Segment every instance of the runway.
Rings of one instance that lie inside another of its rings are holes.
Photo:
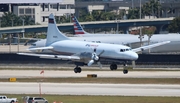
[[[122,71],[83,71],[80,73],[74,73],[74,71],[72,70],[44,70],[44,75],[40,74],[41,70],[0,70],[0,78],[9,78],[13,77],[20,78],[29,78],[44,77],[59,77],[63,78],[74,77],[87,77],[87,74],[97,74],[98,77],[109,77],[126,78],[180,78],[180,71],[129,71],[129,73],[127,74],[123,74]]]
[[[180,96],[180,85],[169,85],[143,84],[100,84],[79,83],[78,83],[41,83],[41,93],[44,94],[49,94],[68,95],[99,95],[126,96]],[[0,86],[1,90],[0,89],[1,94],[5,93],[6,94],[39,94],[39,83],[4,83],[0,82]]]
[[[69,95],[97,95],[128,96],[176,96],[180,97],[180,85],[158,84],[110,84],[88,83],[39,83],[33,82],[29,83],[23,82],[0,82],[1,94],[39,94],[39,90],[41,86],[42,95],[43,94],[48,94]],[[8,78],[12,77],[21,78],[26,78],[47,77],[59,77],[63,78],[74,77],[87,77],[87,74],[97,74],[98,78],[105,77],[129,78],[180,78],[180,71],[131,71],[127,74],[126,75],[121,72],[123,71],[81,71],[83,72],[77,74],[70,70],[45,70],[43,75],[39,73],[42,71],[40,70],[0,70],[0,78]]]

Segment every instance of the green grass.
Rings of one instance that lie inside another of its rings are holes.
[[[100,78],[96,77],[98,78],[92,78],[80,77],[78,78],[16,78],[17,80],[17,82],[36,82],[42,80],[43,80],[42,82],[60,83],[107,83],[120,84],[124,83],[133,84],[180,84],[180,78]],[[0,78],[0,82],[9,82],[9,79]]]
[[[180,103],[180,98],[178,97],[156,97],[140,96],[95,96],[79,95],[48,95],[42,94],[42,98],[43,97],[47,99],[49,103],[53,103],[55,101],[58,103],[58,102],[69,103]],[[14,97],[18,98],[19,102],[17,103],[23,103],[22,97],[25,96],[40,96],[36,94],[36,95],[19,94],[7,94],[7,96],[11,98],[12,97]]]

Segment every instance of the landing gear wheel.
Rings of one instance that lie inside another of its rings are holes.
[[[81,73],[81,68],[79,67],[75,67],[74,70],[75,73]]]
[[[78,67],[78,73],[81,73],[81,69],[82,68]]]
[[[75,73],[79,72],[78,71],[77,67],[75,67],[74,70]]]
[[[110,69],[113,70],[117,70],[117,64],[114,64],[114,63],[110,65]]]
[[[124,69],[123,72],[125,74],[129,73],[128,72],[128,70]]]

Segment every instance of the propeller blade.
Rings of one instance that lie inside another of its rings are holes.
[[[103,54],[104,53],[104,49],[99,55],[99,56]]]
[[[90,66],[94,63],[94,60],[90,60],[87,65]]]
[[[101,69],[102,69],[102,65],[99,60],[97,63],[100,68]]]
[[[94,52],[96,52],[96,48],[94,48]]]

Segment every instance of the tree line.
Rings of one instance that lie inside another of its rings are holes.
[[[18,16],[11,12],[4,12],[4,13],[0,19],[0,27],[5,27],[18,26],[22,26],[23,24],[26,25],[35,25],[35,23],[33,19],[31,19],[31,17],[24,15],[26,16]]]
[[[88,9],[82,8],[84,9],[80,9],[79,12],[78,20],[81,22],[92,21],[106,21],[111,20],[134,19],[139,19],[140,17],[140,8],[132,8],[127,11],[123,10],[122,9],[119,13],[105,10],[93,10],[91,13],[86,10]],[[14,14],[11,12],[5,12],[1,18],[0,19],[0,27],[20,26],[22,26],[24,20],[24,25],[35,25],[35,21],[30,17],[25,15],[26,16],[18,16]],[[153,16],[158,18],[162,16],[162,8],[160,2],[159,4],[159,0],[149,0],[149,2],[146,2],[143,6],[142,4],[141,13],[141,18],[143,18],[146,16]],[[169,25],[168,30],[170,32],[180,32],[180,17],[176,17]],[[59,23],[64,23],[72,21],[70,16],[64,16],[66,15],[60,17],[56,17],[56,22]]]

